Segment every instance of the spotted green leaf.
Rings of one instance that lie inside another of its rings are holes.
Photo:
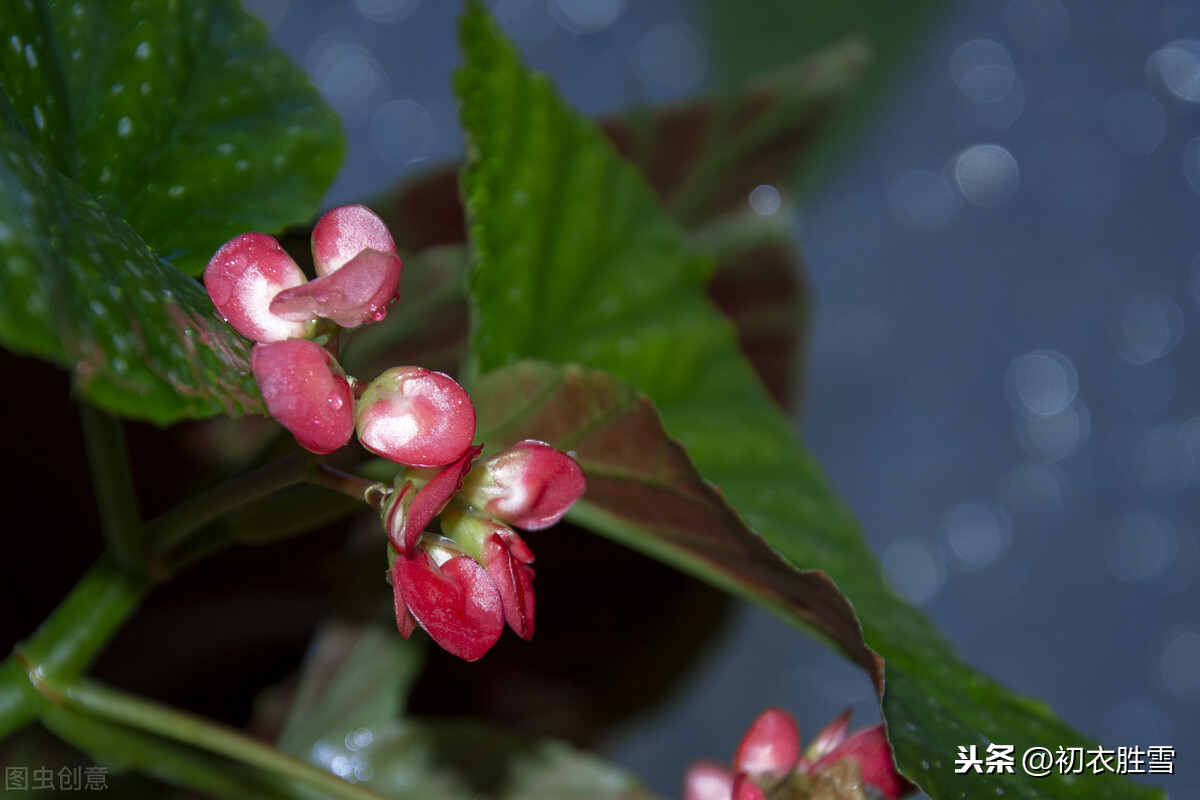
[[[193,279],[222,242],[249,229],[270,232],[311,216],[340,159],[343,145],[336,121],[301,72],[267,42],[265,29],[233,0],[111,3],[95,1],[14,0],[4,6],[0,59],[0,343],[13,350],[46,358],[73,371],[77,388],[91,401],[118,413],[159,421],[259,409],[260,401],[246,367],[247,345],[214,316],[211,304]]]
[[[165,422],[175,419],[258,409],[260,400],[248,370],[248,344],[214,315],[209,298],[195,281],[157,257],[131,228],[70,179],[57,172],[20,132],[0,129],[0,341],[13,350],[46,358],[72,371],[77,389],[93,402],[117,413]]]
[[[934,799],[980,797],[981,776],[954,773],[958,746],[1013,745],[1018,753],[1031,746],[1087,746],[1087,742],[1039,702],[1016,695],[966,666],[928,619],[890,593],[856,523],[738,351],[733,330],[703,295],[708,260],[689,248],[682,232],[668,219],[637,172],[616,155],[598,130],[564,104],[545,77],[528,71],[479,4],[473,2],[459,29],[467,63],[456,80],[470,157],[462,179],[475,260],[471,284],[474,326],[471,343],[475,372],[486,373],[527,357],[599,367],[642,390],[657,406],[667,435],[681,442],[702,476],[720,488],[727,503],[793,567],[826,571],[854,605],[867,645],[885,661],[882,709],[900,768]],[[1019,773],[987,775],[989,792],[1024,798],[1150,798],[1162,794],[1115,775],[1052,775],[1035,779]],[[598,515],[587,523],[608,534],[611,522]],[[796,625],[807,621],[788,613]]]
[[[190,274],[198,274],[220,243],[248,230],[272,233],[312,215],[343,154],[343,141],[335,118],[303,74],[283,54],[268,43],[265,28],[232,0],[102,2],[95,0],[20,2],[5,4],[4,47],[0,49],[0,84],[9,96],[17,124],[8,127],[24,131],[50,163],[126,221],[161,256]]]

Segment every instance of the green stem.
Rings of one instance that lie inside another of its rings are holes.
[[[120,564],[135,570],[143,570],[146,560],[146,548],[142,523],[122,428],[119,420],[85,402],[79,405],[84,437],[95,495],[100,515],[103,537],[109,549]]]
[[[222,484],[184,502],[147,524],[147,536],[159,556],[175,551],[196,532],[225,514],[269,494],[304,481],[309,474],[310,468],[303,454],[295,453],[254,471]]]
[[[0,738],[35,719],[42,704],[29,682],[34,675],[70,682],[76,678],[149,591],[154,582],[139,570],[127,569],[117,555],[104,555],[29,639],[15,647],[12,655],[0,666]],[[295,454],[224,484],[187,501],[146,525],[137,535],[155,543],[159,551],[169,551],[219,516],[285,487],[304,481],[312,469],[302,454]],[[106,443],[88,449],[96,454],[93,469],[99,471],[103,464],[123,462],[123,449],[114,446],[112,420],[94,410],[85,413],[85,428],[92,428],[91,436]],[[117,501],[101,513],[119,533],[116,540],[125,540],[134,512],[122,501]],[[103,499],[109,492],[98,477],[97,492]],[[115,492],[122,492],[120,479],[114,481]]]
[[[327,796],[347,800],[379,800],[379,795],[362,787],[350,784],[333,774],[312,766],[232,729],[166,706],[85,680],[61,688],[48,683],[40,687],[46,696],[73,710],[83,712],[92,717],[149,733],[242,763],[262,771],[311,788]]]
[[[171,784],[229,800],[309,800],[312,795],[273,776],[263,774],[221,758],[120,725],[105,721],[67,707],[46,704],[40,716],[42,724],[56,736],[86,754],[96,763],[120,771],[133,770]],[[105,780],[105,789],[117,788]]]
[[[41,676],[68,681],[74,680],[146,595],[152,585],[151,579],[122,567],[112,556],[105,555],[96,563],[30,638],[16,646],[13,653],[0,667],[0,738],[32,720],[41,706],[30,677]]]
[[[316,485],[336,491],[363,502],[377,511],[381,510],[383,501],[387,496],[391,487],[385,484],[342,471],[323,463],[316,463],[306,479]]]

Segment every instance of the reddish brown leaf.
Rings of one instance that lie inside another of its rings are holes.
[[[526,361],[485,375],[472,389],[480,414],[481,439],[492,450],[526,438],[538,438],[576,454],[587,475],[588,490],[572,515],[587,526],[818,630],[869,672],[882,694],[882,661],[866,646],[853,608],[825,572],[796,570],[755,533],[699,474],[680,445],[665,434],[657,411],[646,397],[603,371]]]

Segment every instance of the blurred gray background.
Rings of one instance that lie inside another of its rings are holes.
[[[1177,775],[1152,777],[1177,800],[1200,799],[1200,516],[1200,313],[1200,4],[1152,0],[959,2],[926,33],[861,139],[799,206],[779,205],[765,189],[754,205],[760,213],[793,214],[816,304],[803,407],[803,435],[861,521],[894,590],[930,613],[972,664],[1014,688],[1046,699],[1067,721],[1109,747],[1174,745]],[[448,73],[459,60],[453,39],[457,2],[423,0],[252,0],[278,42],[306,69],[345,122],[351,150],[326,205],[358,201],[462,153]],[[859,670],[749,607],[673,699],[607,742],[606,754],[670,796],[693,757],[729,758],[745,725],[768,704],[792,709],[808,735],[849,704],[861,725],[878,720],[871,687]],[[720,81],[702,10],[683,0],[497,0],[493,11],[532,65],[551,74],[568,100],[589,114],[693,95]]]

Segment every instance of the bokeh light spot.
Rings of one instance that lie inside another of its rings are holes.
[[[959,189],[970,202],[983,208],[993,208],[1004,204],[1016,192],[1019,182],[1019,173],[1017,161],[1007,149],[995,144],[980,144],[968,148],[954,160],[953,173]]]
[[[910,537],[903,537],[891,543],[884,552],[883,559],[884,576],[891,589],[909,602],[920,605],[930,600],[941,588],[945,580],[944,568],[936,550],[924,542]]]
[[[706,57],[702,40],[698,32],[689,26],[677,23],[665,23],[655,28],[645,35],[636,47],[633,56],[633,68],[654,99],[667,99],[678,96],[696,87],[706,69]]]
[[[950,565],[965,570],[978,570],[989,566],[1002,556],[1007,549],[1011,540],[1010,525],[1006,515],[999,509],[989,504],[975,503],[964,503],[950,509],[943,516],[939,525],[939,532],[944,542]]]
[[[1154,293],[1140,293],[1128,298],[1115,337],[1115,348],[1122,358],[1134,364],[1144,364],[1167,355],[1179,342],[1183,333],[1183,312],[1171,297]]]
[[[1181,629],[1169,634],[1159,660],[1159,671],[1163,686],[1167,692],[1179,699],[1194,699],[1200,696],[1200,634],[1191,629]]]
[[[1072,361],[1060,352],[1049,350],[1039,350],[1020,356],[1011,363],[1006,376],[1006,391],[1010,403],[1017,412],[1028,417],[1048,417],[1065,410],[1075,399],[1078,389],[1077,371]]]
[[[749,197],[749,202],[755,213],[766,216],[775,214],[781,206],[781,200],[779,192],[773,185],[760,185],[753,190]]]

